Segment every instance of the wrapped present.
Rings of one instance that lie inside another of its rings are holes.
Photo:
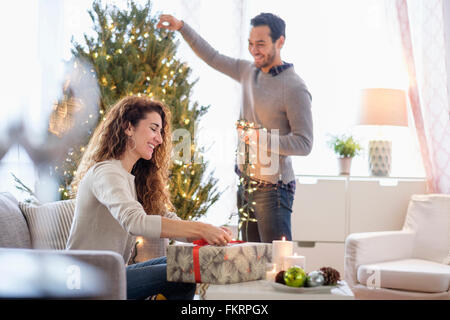
[[[203,242],[185,243],[181,244],[169,245],[167,249],[167,280],[173,282],[203,283],[218,284],[228,284],[256,280],[265,279],[267,263],[271,263],[272,253],[272,243],[261,243],[236,241],[224,246],[220,246],[208,245]]]

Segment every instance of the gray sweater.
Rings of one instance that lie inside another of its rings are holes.
[[[184,22],[184,26],[180,30],[181,34],[196,54],[209,65],[215,69],[231,77],[242,85],[242,101],[240,118],[254,123],[265,130],[260,130],[260,138],[259,143],[256,147],[252,147],[250,154],[255,156],[254,169],[249,169],[254,178],[274,183],[281,179],[286,184],[295,179],[290,156],[305,156],[310,153],[313,143],[313,127],[311,111],[311,96],[304,82],[295,72],[293,67],[285,70],[277,76],[273,76],[269,73],[265,73],[256,68],[252,62],[228,57],[221,54],[213,48],[188,25]],[[239,169],[243,170],[242,159],[238,158]]]

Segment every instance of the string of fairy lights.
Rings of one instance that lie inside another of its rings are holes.
[[[237,157],[239,158],[243,157],[244,161],[243,166],[242,175],[239,179],[238,186],[242,186],[243,191],[243,196],[241,199],[241,203],[238,203],[239,218],[238,229],[238,238],[240,237],[243,225],[245,224],[245,229],[246,239],[248,239],[248,226],[250,222],[257,222],[257,219],[252,217],[256,203],[254,200],[253,193],[258,189],[254,186],[258,183],[253,180],[254,174],[250,171],[256,168],[254,164],[256,157],[255,153],[250,154],[250,145],[256,145],[256,141],[248,141],[248,137],[251,136],[253,131],[260,129],[252,122],[241,119],[236,122],[236,128],[239,130],[240,134],[238,146],[236,153]],[[244,146],[244,152],[240,151]]]

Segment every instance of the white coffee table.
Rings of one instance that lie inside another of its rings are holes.
[[[343,281],[341,282],[341,286],[334,288],[329,292],[323,293],[299,293],[287,292],[276,289],[267,280],[259,280],[240,283],[223,285],[211,285],[207,286],[205,294],[201,296],[205,300],[353,300],[354,296],[347,284]]]

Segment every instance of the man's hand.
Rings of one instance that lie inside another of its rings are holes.
[[[159,28],[163,28],[167,29],[171,31],[176,31],[182,28],[184,24],[183,21],[177,19],[171,15],[163,14],[158,18],[160,19],[156,27]]]

